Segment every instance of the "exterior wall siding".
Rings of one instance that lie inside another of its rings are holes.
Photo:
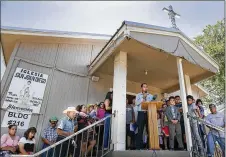
[[[53,66],[54,64],[57,52],[58,44],[34,43],[24,43],[22,42],[19,47],[18,51],[16,55],[18,57],[32,61],[49,65],[51,65]]]
[[[87,75],[88,72],[87,65],[89,65],[91,57],[92,49],[93,46],[90,44],[59,44],[59,46],[56,66],[60,68],[65,69],[69,71],[84,75]]]
[[[1,89],[3,89],[1,93],[2,98],[1,105],[2,105],[12,79],[12,77],[17,67],[19,67],[43,73],[48,75],[48,78],[43,100],[42,106],[39,114],[32,114],[31,120],[29,126],[33,126],[37,128],[37,132],[36,139],[38,141],[37,148],[39,149],[42,143],[40,136],[43,130],[48,124],[48,119],[52,116],[56,116],[59,118],[63,117],[63,110],[69,106],[75,106],[79,104],[86,104],[88,99],[88,92],[89,78],[87,75],[88,70],[87,66],[91,61],[91,56],[93,48],[95,44],[93,43],[86,43],[64,44],[58,43],[54,44],[50,43],[35,43],[21,42],[16,50],[10,60],[13,60],[12,66],[7,67],[9,72],[6,80]],[[18,130],[18,135],[22,137],[25,130]],[[7,128],[2,128],[1,134],[5,133],[7,132]],[[1,118],[3,118],[5,113],[4,108],[1,112]],[[98,50],[98,46],[101,50],[101,48],[98,43],[95,49],[95,54]]]

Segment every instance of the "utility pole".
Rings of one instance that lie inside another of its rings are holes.
[[[164,7],[163,10],[164,11],[168,13],[169,17],[171,20],[172,27],[178,29],[176,23],[175,17],[180,18],[180,15],[178,13],[174,12],[173,8],[171,5],[167,8]]]

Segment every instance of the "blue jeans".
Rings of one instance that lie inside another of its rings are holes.
[[[203,124],[199,124],[198,127],[199,134],[201,139],[203,143],[204,149],[205,147],[205,133],[206,135],[205,129]]]
[[[51,149],[42,154],[41,157],[53,157],[53,148],[51,148]],[[44,144],[43,145],[42,149],[44,149],[48,147],[50,145]],[[47,154],[48,151],[48,156],[46,156]]]
[[[208,156],[212,156],[214,155],[215,147],[215,142],[217,141],[220,146],[223,153],[223,156],[225,156],[225,138],[216,136],[217,135],[214,135],[210,132],[207,136],[207,146]]]
[[[106,119],[104,123],[104,148],[108,148],[109,136],[110,122],[110,117]],[[105,117],[106,117],[112,114],[106,113],[105,112]]]

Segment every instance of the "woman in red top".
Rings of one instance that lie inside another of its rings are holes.
[[[105,107],[104,102],[102,102],[98,105],[99,107],[97,110],[97,117],[99,120],[103,118],[104,118],[105,114]]]
[[[99,137],[98,140],[97,144],[98,142],[99,144],[98,148],[100,148],[101,150],[103,141],[104,127],[104,123],[101,123],[96,127],[96,131]],[[99,103],[98,107],[99,105],[99,108],[97,110],[97,117],[99,120],[105,117],[105,107],[104,102],[100,102],[102,103]]]

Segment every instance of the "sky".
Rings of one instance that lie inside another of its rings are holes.
[[[167,1],[69,1],[65,2],[57,1],[41,1],[37,2],[15,1],[11,2],[7,1],[3,2],[1,0],[1,26],[8,26],[40,29],[83,32],[113,35],[120,26],[124,20],[144,23],[166,27],[171,27],[171,22],[166,12],[162,11],[163,7],[173,6],[174,11],[181,15],[182,18],[176,19],[177,27],[182,31],[191,38],[192,38],[202,33],[203,28],[209,24],[213,25],[219,20],[224,19],[224,1],[188,1],[184,2],[174,1],[173,2]]]

